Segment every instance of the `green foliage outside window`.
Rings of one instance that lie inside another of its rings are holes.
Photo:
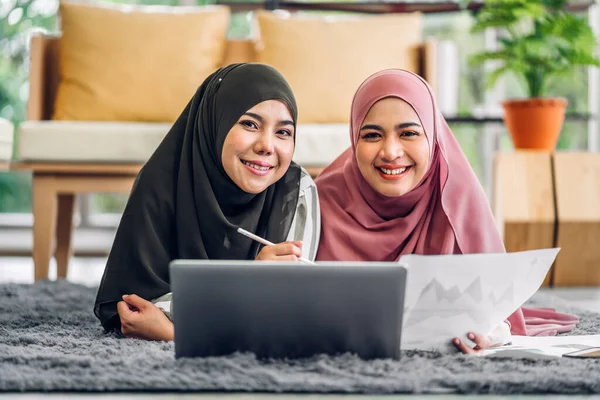
[[[28,43],[29,35],[32,30],[55,31],[56,27],[56,12],[58,5],[58,1],[50,0],[1,0],[0,8],[0,117],[11,120],[16,126],[25,119],[26,103],[28,92]],[[26,173],[14,173],[0,172],[0,212],[31,212],[31,176]]]
[[[548,91],[548,84],[553,79],[559,78],[568,79],[576,66],[583,65],[599,66],[600,62],[595,55],[597,45],[594,33],[585,19],[565,10],[568,0],[487,0],[482,8],[475,15],[476,22],[472,28],[473,32],[480,32],[489,28],[501,28],[501,34],[499,38],[500,48],[493,51],[485,51],[474,55],[471,60],[473,63],[480,64],[487,61],[496,61],[501,64],[489,75],[489,85],[492,86],[500,76],[511,73],[517,76],[525,85],[528,97],[539,97],[553,94]]]

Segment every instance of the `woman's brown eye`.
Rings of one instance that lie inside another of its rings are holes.
[[[254,122],[250,121],[241,121],[240,124],[247,127],[256,129],[257,127],[257,126]]]
[[[372,133],[367,133],[362,136],[363,139],[375,139],[380,137],[381,135],[379,133],[371,132]]]
[[[419,136],[420,134],[420,133],[413,131],[404,131],[403,133],[402,131],[402,136]]]

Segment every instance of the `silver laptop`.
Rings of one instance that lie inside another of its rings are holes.
[[[173,295],[173,314],[175,333],[175,357],[200,357],[225,355],[237,352],[252,352],[259,358],[300,358],[320,354],[354,353],[363,358],[399,358],[406,277],[406,269],[395,263],[341,263],[323,262],[316,265],[248,261],[176,260],[170,263],[170,277]]]

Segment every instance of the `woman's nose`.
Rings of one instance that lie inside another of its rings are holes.
[[[271,155],[274,151],[273,135],[267,132],[264,132],[259,135],[255,144],[254,149],[257,154],[266,155]]]
[[[380,156],[383,160],[388,161],[393,161],[404,156],[404,149],[402,143],[398,140],[385,140],[382,145],[381,151],[380,152]]]

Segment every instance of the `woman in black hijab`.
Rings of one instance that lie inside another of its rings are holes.
[[[271,67],[261,64],[233,64],[219,69],[204,81],[162,142],[139,173],[122,217],[99,289],[94,308],[95,313],[106,330],[120,330],[125,336],[169,341],[173,336],[173,325],[169,319],[170,293],[168,263],[174,259],[246,259],[296,260],[300,255],[314,260],[320,229],[320,219],[316,189],[310,177],[302,168],[291,161],[295,144],[297,108],[291,89],[281,74]],[[259,244],[236,232],[238,226],[277,244],[261,248]]]

